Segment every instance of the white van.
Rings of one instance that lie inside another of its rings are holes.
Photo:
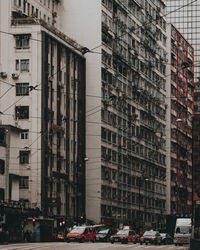
[[[174,243],[177,247],[177,245],[188,244],[190,243],[191,234],[192,230],[191,222],[191,218],[177,218],[176,223],[174,235]]]

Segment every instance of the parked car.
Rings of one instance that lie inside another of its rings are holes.
[[[162,240],[161,243],[164,244],[173,244],[173,238],[167,233],[161,233]]]
[[[78,226],[74,228],[67,234],[66,238],[66,242],[77,241],[82,242],[86,241],[90,241],[95,242],[96,238],[96,233],[92,226]]]
[[[93,228],[95,232],[97,232],[103,229],[107,228],[107,226],[103,224],[98,224],[96,225],[92,225]]]
[[[138,242],[139,244],[140,240],[140,235],[138,234],[136,234],[136,242]]]
[[[58,232],[56,236],[56,240],[59,241],[64,241],[65,237],[65,233],[61,232]]]
[[[146,231],[143,235],[144,236],[140,237],[140,244],[142,245],[144,242],[147,246],[148,243],[158,245],[156,244],[161,244],[162,238],[159,232],[151,230],[150,231]]]
[[[103,228],[105,229],[100,229],[96,234],[96,241],[102,242],[106,242],[110,241],[110,236],[114,233],[113,230],[114,229],[108,228]]]
[[[118,242],[125,243],[131,242],[136,244],[137,240],[136,234],[134,230],[126,229],[122,229],[124,230],[119,230],[116,234],[111,236],[110,238],[110,242],[113,244],[114,242]]]

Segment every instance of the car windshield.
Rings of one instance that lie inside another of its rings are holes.
[[[128,235],[129,231],[130,230],[121,230],[117,232],[117,235]]]
[[[72,229],[73,230],[69,233],[83,233],[85,229],[86,228],[82,228],[79,227]]]
[[[191,227],[185,226],[180,226],[176,228],[176,233],[179,234],[179,233],[182,234],[187,234],[191,233]]]
[[[156,234],[156,232],[154,231],[146,231],[144,234],[144,236],[155,236]]]
[[[107,234],[109,230],[110,229],[103,229],[105,230],[101,230],[97,233],[102,234]]]

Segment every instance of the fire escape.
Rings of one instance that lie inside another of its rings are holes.
[[[171,69],[172,74],[171,95],[172,95],[171,102],[171,147],[171,179],[172,185],[171,190],[172,214],[179,216],[190,216],[191,212],[192,200],[192,138],[193,100],[194,79],[193,74],[194,70],[193,61],[194,61],[192,51],[187,42],[175,29],[172,29],[171,46],[172,44],[171,57],[172,64]]]

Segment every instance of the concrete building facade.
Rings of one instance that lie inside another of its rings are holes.
[[[172,0],[174,1],[169,0],[165,1],[167,6],[168,20],[173,23],[176,28],[183,34],[187,41],[191,44],[194,49],[194,77],[195,81],[194,96],[194,114],[192,122],[193,124],[193,195],[193,207],[192,216],[196,220],[192,222],[195,227],[195,232],[194,237],[199,239],[199,225],[200,221],[198,216],[199,212],[194,211],[199,211],[200,207],[198,204],[200,197],[199,193],[200,191],[200,159],[199,154],[200,134],[199,130],[200,118],[200,73],[199,69],[200,49],[200,22],[199,18],[200,8],[200,0],[195,1],[183,0],[185,1]],[[197,243],[197,249],[199,246]],[[190,247],[194,247],[193,245]]]
[[[86,214],[87,218],[99,223],[132,224],[139,231],[149,227],[160,229],[165,227],[166,191],[166,151],[164,134],[166,122],[165,118],[166,110],[165,100],[166,90],[165,81],[166,59],[166,24],[162,16],[165,10],[164,1],[129,1],[107,0],[101,1],[92,0],[76,1],[65,2],[63,10],[66,14],[62,18],[62,30],[87,48],[85,55],[87,63],[86,80],[87,78],[86,103],[86,154],[88,158],[86,166]]]
[[[167,214],[171,216],[171,222],[178,217],[191,217],[192,211],[192,124],[194,109],[194,49],[177,29],[173,25],[169,24],[167,26],[167,48],[168,54],[167,77],[167,94],[166,98],[168,106],[167,117],[167,125],[166,130],[168,135],[166,139],[167,143],[167,202]]]
[[[21,185],[19,189],[18,199],[23,202],[24,206],[31,209],[39,209],[42,218],[56,218],[50,222],[57,228],[56,222],[70,218],[77,219],[85,214],[85,119],[85,61],[81,51],[82,47],[59,30],[59,11],[61,7],[61,1],[0,1],[0,25],[1,29],[0,40],[0,96],[1,124],[7,124],[20,128],[19,142],[15,145],[19,154],[12,154],[13,161],[18,162]],[[3,201],[8,202],[10,198],[5,194]]]

